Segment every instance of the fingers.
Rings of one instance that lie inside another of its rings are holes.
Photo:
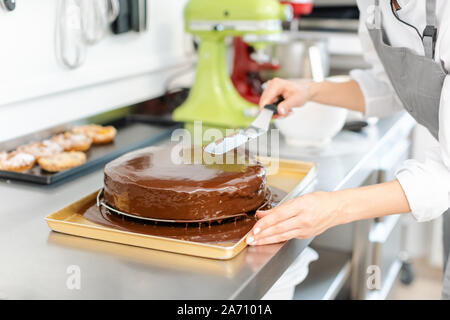
[[[278,114],[281,116],[286,116],[290,113],[292,108],[299,106],[299,104],[295,98],[294,96],[293,96],[286,99],[280,103],[278,105]]]
[[[256,214],[257,218],[259,218],[260,219],[269,214],[271,214],[271,213],[273,209],[268,209],[270,210],[265,210],[257,211]]]
[[[278,206],[268,210],[258,210],[256,213],[257,217],[260,219],[267,215],[276,214],[279,212],[285,213],[288,211],[292,210],[292,208],[299,207],[299,205],[295,202],[299,202],[301,198],[297,198],[288,201]]]
[[[258,211],[257,214],[258,220],[246,240],[249,245],[256,245],[279,242],[288,240],[294,237],[300,237],[304,232],[305,236],[309,231],[309,225],[303,221],[300,217],[304,211],[302,209],[303,207],[301,198],[296,198],[270,210],[262,211]],[[295,236],[293,236],[295,230]]]
[[[281,234],[289,232],[293,230],[301,228],[300,222],[297,216],[289,218],[267,228],[262,230],[253,229],[253,239],[256,243],[265,238],[276,236]]]
[[[307,100],[307,96],[308,96],[306,87],[304,88],[300,86],[294,84],[293,82],[277,78],[275,78],[267,82],[266,89],[264,90],[260,100],[260,111],[265,105],[274,103],[278,100],[280,96],[285,100],[278,104],[278,115],[283,117],[288,115],[293,107],[299,107],[304,105]]]
[[[256,242],[254,241],[250,243],[246,242],[249,244],[254,246],[255,245],[262,245],[279,243],[298,237],[299,231],[295,229],[285,233],[272,236],[264,238]]]
[[[273,209],[265,211],[258,211],[257,215],[259,219],[255,224],[253,229],[246,239],[247,243],[251,245],[258,245],[282,242],[294,238],[299,238],[306,239],[319,234],[340,223],[335,218],[341,216],[343,211],[340,209],[335,209],[342,207],[342,200],[337,196],[330,196],[330,193],[320,191],[306,194],[298,198],[293,199]]]
[[[294,211],[288,203],[285,204],[270,210],[264,211],[263,218],[259,211],[256,215],[261,218],[256,223],[253,229],[257,233],[270,227],[280,222],[288,219],[296,215],[295,209]]]
[[[274,78],[273,80],[268,81],[266,85],[266,89],[264,90],[260,100],[260,105],[259,103],[260,110],[264,108],[265,105],[273,103],[277,100],[280,95],[283,96],[283,93],[286,81],[278,78]]]

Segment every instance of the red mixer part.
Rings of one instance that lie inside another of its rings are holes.
[[[234,67],[231,79],[235,87],[242,97],[251,103],[258,104],[259,102],[262,91],[262,84],[263,82],[258,73],[263,70],[275,70],[279,69],[279,65],[275,65],[270,63],[259,63],[251,59],[251,55],[255,50],[246,43],[239,37],[235,37],[233,41],[234,49]]]
[[[286,5],[290,5],[292,7],[294,16],[297,17],[304,15],[308,15],[312,12],[314,4],[313,5],[313,0],[282,0],[281,3]]]
[[[260,71],[265,70],[275,70],[279,69],[279,65],[275,65],[270,63],[258,63],[250,58],[254,50],[240,38],[236,37],[234,40],[234,47],[235,51],[233,72],[231,78],[235,87],[242,97],[251,103],[258,104],[262,93],[262,87],[263,81],[260,76]],[[309,15],[313,9],[313,0],[280,0],[282,4],[290,5],[293,10],[293,15],[297,18],[304,15]]]

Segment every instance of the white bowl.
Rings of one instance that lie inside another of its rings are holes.
[[[275,125],[285,137],[287,144],[292,145],[308,147],[322,147],[329,143],[336,134],[341,131],[345,123],[348,111],[347,109],[339,108],[308,101],[304,106],[292,109],[292,114],[283,118],[278,118],[274,120]]]
[[[345,124],[348,113],[347,109],[311,102],[307,102],[304,106],[292,109],[292,114],[284,118],[279,118],[274,121],[275,125],[285,137],[287,144],[299,146],[320,148],[329,143],[336,134],[340,132]],[[341,83],[351,80],[348,75],[327,77],[326,81]],[[298,79],[290,79],[293,81],[298,81]]]

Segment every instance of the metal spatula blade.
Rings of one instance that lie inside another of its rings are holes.
[[[277,114],[277,107],[274,103],[269,105],[266,105],[249,127],[224,138],[215,141],[206,146],[204,150],[211,154],[218,155],[226,153],[244,144],[253,139],[255,139],[264,134],[269,130],[270,122],[274,114]]]

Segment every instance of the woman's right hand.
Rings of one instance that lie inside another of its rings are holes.
[[[279,100],[280,95],[285,100],[278,104],[278,114],[281,116],[287,116],[292,108],[302,106],[312,98],[311,85],[313,82],[309,80],[290,81],[278,78],[274,78],[266,83],[266,87],[261,97],[259,106],[261,111],[265,105],[274,103]]]

